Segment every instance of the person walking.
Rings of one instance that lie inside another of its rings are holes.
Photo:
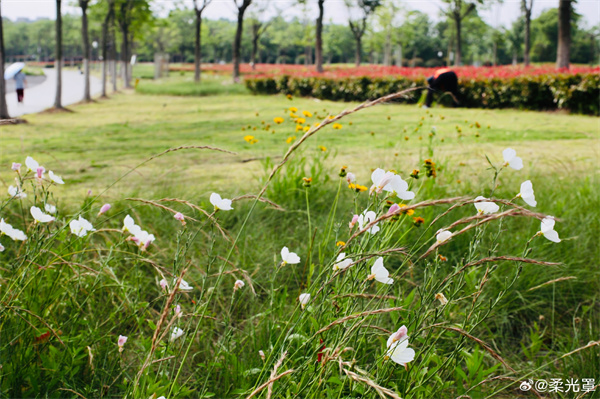
[[[27,82],[26,77],[26,75],[22,72],[24,71],[19,71],[14,77],[16,84],[17,99],[19,103],[23,103],[24,95],[24,89]]]
[[[447,92],[451,94],[452,100],[455,107],[459,105],[458,98],[458,79],[455,72],[448,68],[443,68],[435,71],[434,75],[428,78],[427,81],[429,86],[425,104],[423,107],[427,108],[431,107],[434,92]]]

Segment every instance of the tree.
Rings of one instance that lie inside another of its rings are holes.
[[[82,32],[83,48],[84,56],[83,54],[84,72],[84,101],[91,101],[90,88],[90,69],[89,65],[90,59],[90,46],[88,34],[88,20],[87,11],[90,0],[79,0],[79,4],[82,11],[82,22],[81,26]]]
[[[238,10],[237,19],[237,25],[236,32],[233,44],[233,77],[234,81],[239,81],[240,71],[240,52],[242,36],[243,28],[243,24],[244,14],[246,10],[252,2],[252,0],[233,0],[235,5]]]
[[[396,24],[396,18],[400,13],[400,7],[397,6],[393,0],[387,0],[385,4],[377,10],[377,20],[379,27],[383,32],[385,36],[384,38],[383,55],[383,64],[387,66],[392,65],[392,47],[394,39],[393,34],[397,31]]]
[[[360,16],[357,20],[353,20],[351,15],[354,8],[350,1],[351,0],[346,0],[346,5],[349,11],[349,25],[354,37],[356,46],[355,51],[355,66],[360,66],[362,58],[362,39],[367,27],[367,20],[376,9],[381,4],[381,0],[357,0],[357,6],[356,11]]]
[[[210,4],[212,0],[201,0],[201,4],[198,0],[194,0],[195,22],[195,50],[194,55],[195,67],[194,80],[199,83],[201,76],[201,32],[202,14],[206,7]]]
[[[254,9],[250,16],[250,23],[252,38],[252,44],[251,61],[253,71],[256,67],[257,59],[258,47],[260,38],[266,31],[272,23],[280,14],[280,10],[276,8],[277,15],[266,22],[261,21],[261,16],[265,15],[266,11],[269,9],[269,5],[270,1],[266,0],[260,4],[260,8]]]
[[[521,6],[524,16],[525,27],[524,32],[524,46],[523,61],[525,66],[529,66],[530,64],[531,28],[531,14],[534,0],[522,0]]]
[[[572,11],[571,0],[559,0],[558,19],[558,43],[557,50],[556,67],[560,69],[564,68],[568,69],[570,60],[571,34],[571,13]]]
[[[323,28],[324,6],[324,0],[317,0],[318,2],[319,14],[316,20],[315,39],[315,58],[316,68],[317,72],[322,73],[323,71],[323,45],[322,36]]]
[[[57,13],[55,25],[56,33],[56,41],[55,60],[57,79],[56,94],[55,98],[54,107],[58,109],[62,109],[62,73],[62,25],[61,4],[61,0],[56,0],[56,9]]]
[[[122,74],[125,88],[130,88],[130,70],[129,65],[131,45],[135,33],[141,31],[145,24],[151,19],[152,15],[148,0],[137,0],[133,1],[125,0],[116,0],[115,7],[116,15],[116,19],[119,25],[121,32],[121,48]]]
[[[109,38],[109,27],[113,26],[114,22],[114,4],[115,0],[107,0],[107,5],[108,9],[103,20],[102,27],[102,95],[103,99],[107,97],[106,90],[107,79],[107,75],[109,63],[109,48],[112,44]]]
[[[475,0],[475,3],[461,0],[442,0],[449,5],[445,13],[454,23],[455,27],[455,46],[456,48],[454,62],[456,66],[460,66],[462,62],[461,32],[461,24],[464,18],[476,9],[476,3],[482,4],[483,0]]]
[[[0,119],[9,119],[10,117],[8,113],[6,101],[6,83],[2,75],[0,78]],[[1,0],[0,1],[0,72],[4,72],[4,66],[5,52],[4,45],[3,22],[1,10]]]

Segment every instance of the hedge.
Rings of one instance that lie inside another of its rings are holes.
[[[459,81],[459,99],[462,107],[475,108],[515,108],[531,110],[550,110],[565,109],[575,113],[594,115],[600,115],[600,74],[547,74],[534,76],[523,76],[506,79],[464,79]],[[326,100],[339,101],[361,101],[370,100],[412,87],[426,86],[426,80],[401,77],[373,78],[369,77],[357,77],[338,79],[315,77],[293,77],[292,76],[250,78],[245,80],[246,87],[255,94],[271,94],[282,93],[297,96],[308,96]],[[417,103],[421,95],[421,91],[417,90],[396,101],[406,103]],[[445,105],[451,105],[450,96],[437,96],[437,101]]]

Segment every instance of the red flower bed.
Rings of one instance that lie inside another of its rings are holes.
[[[422,78],[430,76],[439,68],[405,67],[374,65],[364,65],[357,67],[342,65],[335,65],[325,66],[325,72],[321,74],[317,73],[314,66],[279,64],[257,64],[254,71],[249,64],[241,64],[240,69],[242,74],[248,79],[275,77],[286,75],[296,77],[320,77],[334,79],[341,79],[355,77],[363,77],[380,78],[389,77]],[[483,79],[487,78],[508,79],[523,76],[534,76],[552,74],[575,74],[600,73],[600,67],[578,66],[573,66],[568,70],[557,70],[553,64],[545,64],[543,65],[526,67],[518,66],[476,67],[472,66],[451,67],[461,79]],[[232,73],[232,64],[204,64],[201,69],[206,72],[221,73]],[[172,66],[169,70],[178,71],[193,71],[193,64],[184,64],[180,66]]]

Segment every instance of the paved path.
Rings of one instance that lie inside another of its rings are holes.
[[[57,75],[55,69],[44,69],[47,79],[42,83],[31,88],[25,88],[25,92],[24,103],[20,104],[17,102],[16,91],[7,92],[6,97],[9,114],[11,117],[15,117],[27,114],[40,112],[53,106],[56,93],[56,79]],[[62,70],[62,100],[63,106],[67,106],[79,102],[83,100],[84,81],[84,76],[76,71]],[[90,78],[90,88],[92,96],[101,92],[101,80],[92,76]]]

